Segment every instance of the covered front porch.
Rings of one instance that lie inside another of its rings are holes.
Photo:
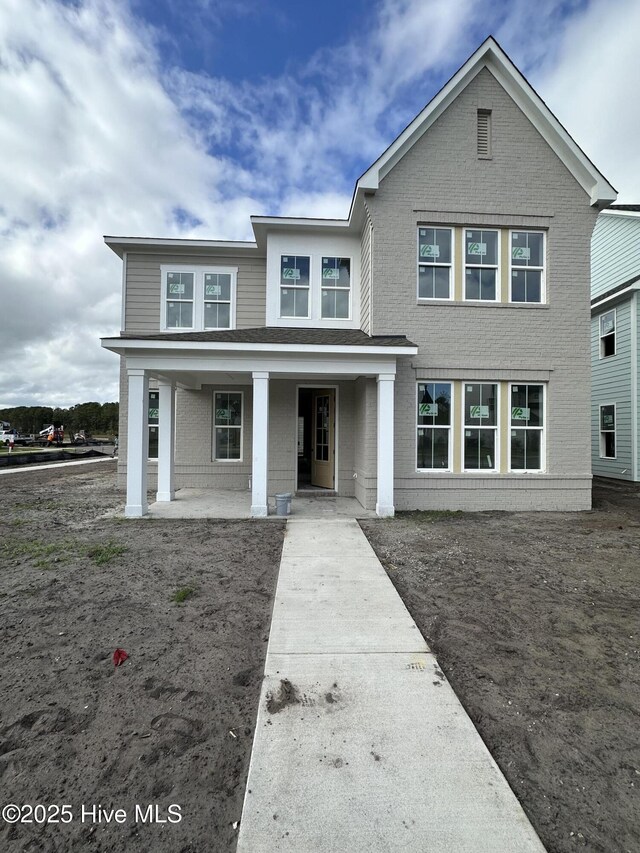
[[[258,329],[239,332],[172,334],[105,339],[102,345],[123,356],[123,396],[126,400],[126,517],[140,517],[149,514],[147,495],[150,478],[155,478],[156,498],[150,514],[177,517],[268,517],[274,493],[297,490],[302,469],[299,457],[305,452],[304,428],[313,432],[312,461],[318,494],[308,493],[295,501],[296,512],[311,509],[314,516],[339,513],[390,516],[394,514],[394,387],[397,357],[415,354],[416,348],[402,337],[372,338],[359,331],[334,333],[341,338],[333,343],[326,330]],[[149,386],[157,396],[153,435],[157,437],[157,461],[149,461]],[[314,405],[305,427],[300,406]]]

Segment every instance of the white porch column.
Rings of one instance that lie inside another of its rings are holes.
[[[266,517],[268,513],[268,501],[267,494],[268,472],[269,378],[269,372],[253,372],[253,418],[252,441],[252,494],[251,517]]]
[[[147,471],[148,449],[148,376],[143,369],[128,369],[128,413],[127,436],[127,500],[125,510],[125,517],[141,517],[147,513]]]
[[[159,408],[158,451],[158,476],[156,501],[173,501],[175,496],[174,483],[175,412],[175,396],[174,387],[170,382],[159,381]]]
[[[395,376],[391,374],[379,374],[377,378],[377,491],[376,514],[382,517],[394,517],[394,384]]]

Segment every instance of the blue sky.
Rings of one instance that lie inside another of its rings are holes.
[[[620,201],[640,201],[640,111],[637,98],[638,64],[635,34],[640,30],[640,4],[635,0],[509,0],[503,3],[479,0],[326,0],[322,4],[277,0],[1,0],[0,11],[0,261],[3,270],[0,339],[0,406],[41,403],[64,405],[117,398],[118,360],[100,349],[98,339],[120,328],[120,262],[102,244],[102,234],[250,239],[249,214],[346,216],[355,180],[491,32],[607,178],[620,190]]]

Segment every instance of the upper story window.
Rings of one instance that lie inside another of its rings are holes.
[[[464,240],[465,263],[464,292],[464,300],[489,301],[497,301],[499,294],[499,230],[486,230],[466,229]]]
[[[310,256],[302,256],[282,255],[280,267],[280,316],[287,318],[309,318],[310,264]]]
[[[605,313],[600,316],[600,358],[605,358],[615,355],[616,349],[616,312],[614,308],[613,310]]]
[[[511,289],[510,302],[539,303],[543,301],[544,281],[545,268],[544,233],[537,231],[511,231],[511,237],[510,256],[511,260]]]
[[[235,309],[237,268],[226,267],[202,266],[163,265],[161,269],[163,298],[162,305],[161,328],[166,331],[196,331],[234,328],[235,323]]]
[[[453,242],[452,229],[448,228],[420,227],[418,231],[418,298],[423,299],[451,299],[452,283],[452,272]]]
[[[327,318],[349,319],[350,315],[351,277],[351,263],[350,258],[322,257],[322,283],[321,306],[321,318]]]

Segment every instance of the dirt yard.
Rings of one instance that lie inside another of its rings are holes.
[[[550,853],[586,850],[595,853],[639,853],[640,839],[640,488],[606,481],[595,485],[593,512],[574,514],[548,513],[406,513],[390,521],[366,521],[361,524],[407,606]]]
[[[0,723],[0,804],[70,804],[73,820],[66,824],[70,812],[51,809],[45,814],[59,823],[42,824],[43,812],[21,815],[41,820],[14,826],[0,820],[0,849],[5,853],[88,851],[175,853],[235,850],[237,833],[232,824],[240,819],[283,534],[281,522],[130,520],[100,517],[123,504],[123,493],[116,491],[114,467],[110,462],[57,470],[22,472],[0,478],[3,511],[0,517],[0,637],[2,641]],[[150,824],[147,807],[158,805],[158,818],[167,820],[171,803],[181,807],[169,816],[182,821]],[[130,657],[116,669],[111,659],[116,648],[123,648]],[[105,822],[112,809],[125,809],[125,822]]]

